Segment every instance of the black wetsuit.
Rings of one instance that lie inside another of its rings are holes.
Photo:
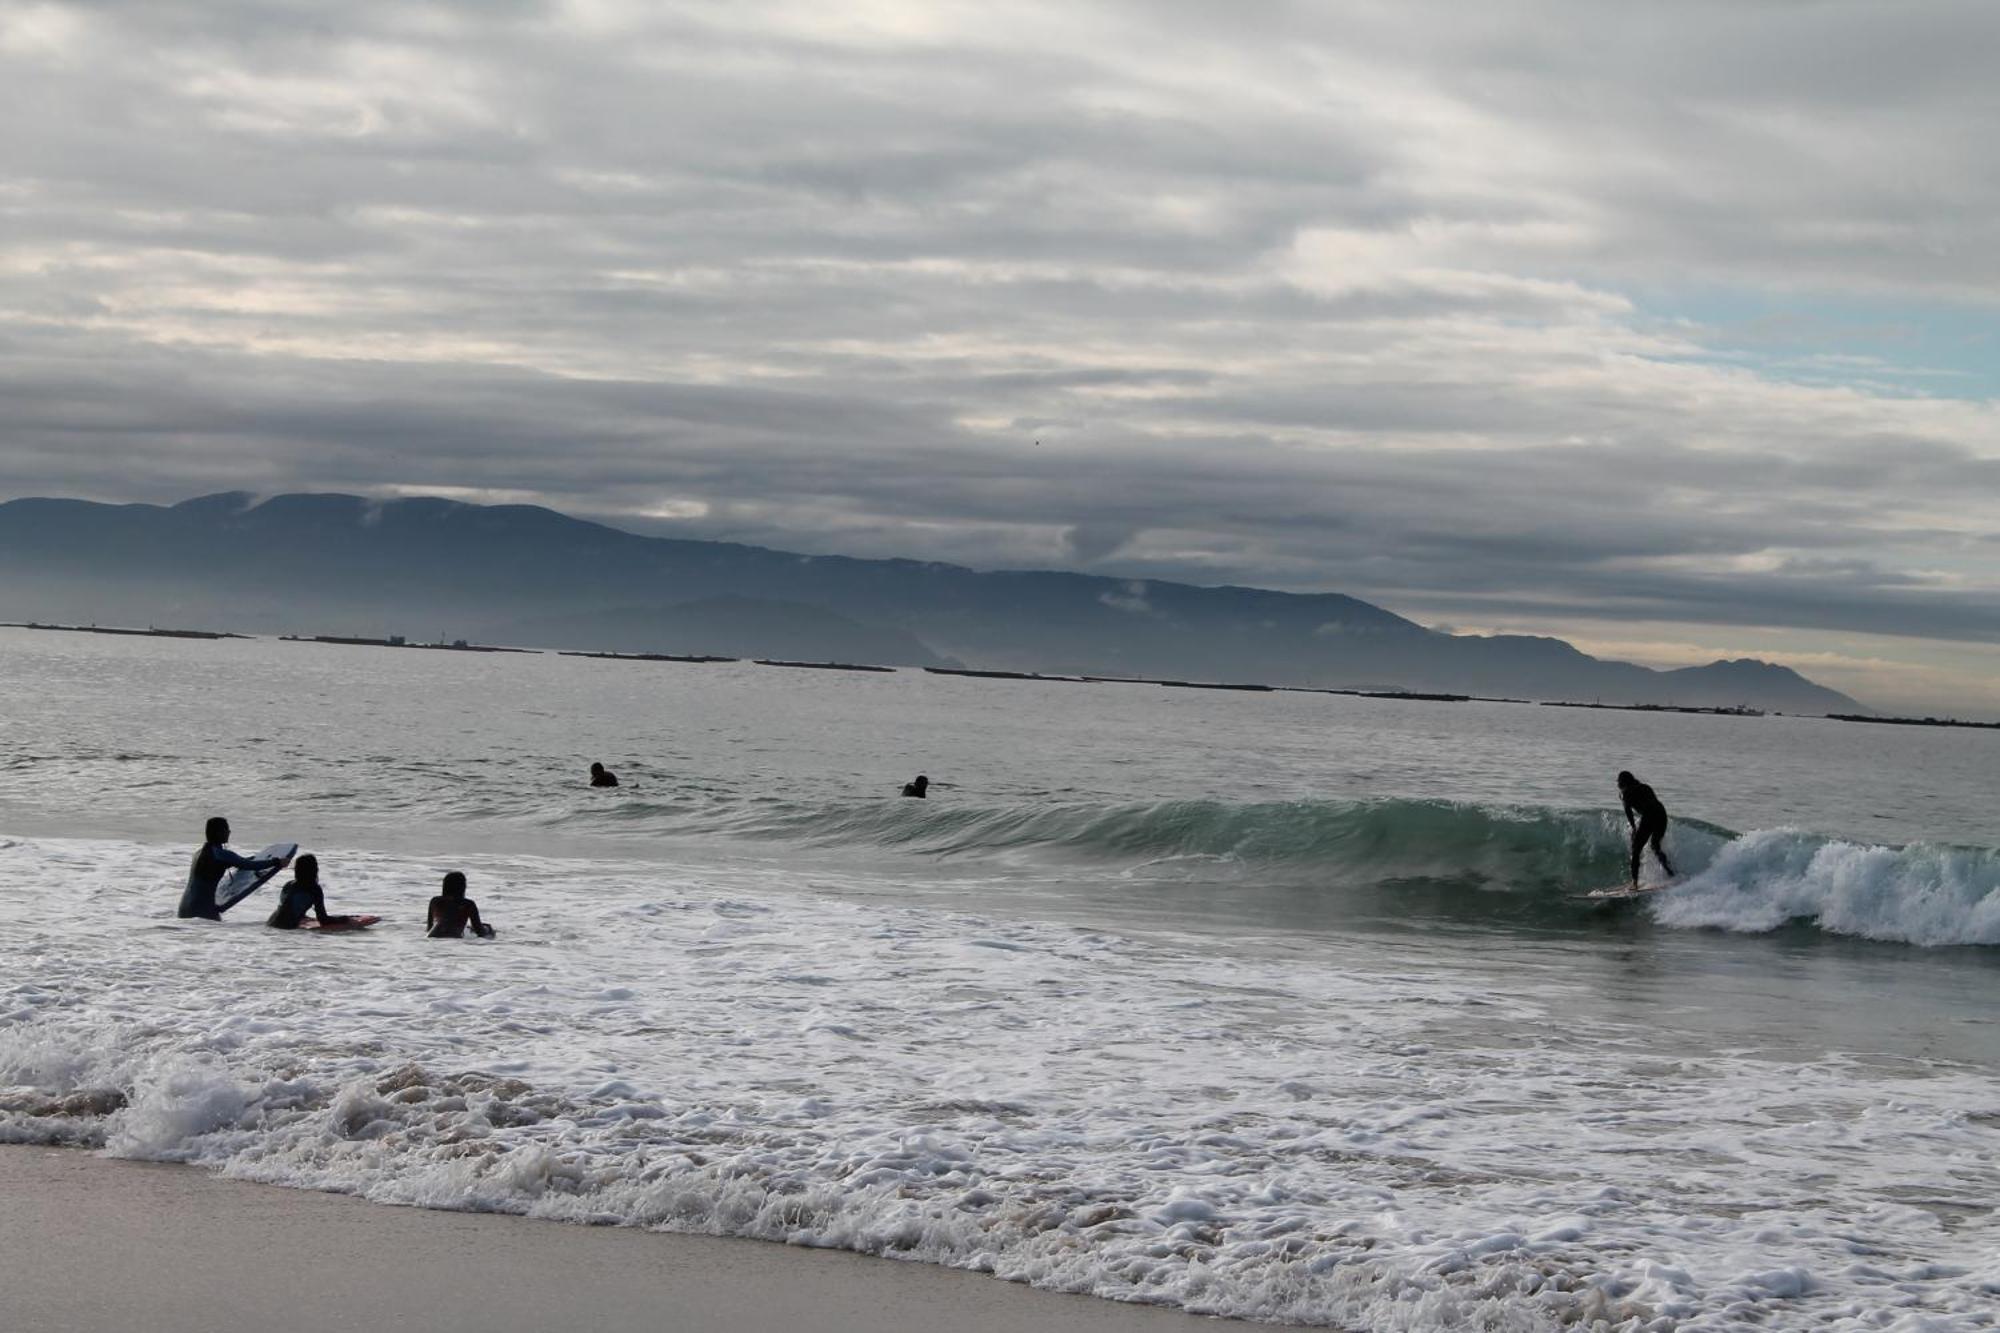
[[[592,776],[591,783],[592,787],[607,788],[619,787],[619,781],[615,774],[606,769]]]
[[[314,913],[323,926],[330,920],[325,909],[322,887],[317,884],[303,885],[295,879],[287,883],[282,890],[278,906],[267,920],[267,926],[289,930],[298,928],[309,911]]]
[[[919,787],[915,782],[904,784],[901,793],[902,797],[927,799],[927,788]]]
[[[1661,847],[1661,840],[1667,828],[1668,816],[1663,804],[1649,785],[1635,781],[1621,792],[1628,823],[1633,823],[1630,857],[1630,873],[1635,884],[1638,879],[1640,863],[1644,849],[1649,843],[1660,863],[1670,876],[1674,873]]]
[[[225,874],[231,869],[249,866],[263,867],[273,863],[244,857],[217,843],[206,843],[195,855],[177,913],[180,918],[200,918],[220,920],[221,912],[215,901],[216,890]]]

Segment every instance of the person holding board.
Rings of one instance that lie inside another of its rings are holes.
[[[1664,805],[1650,786],[1641,782],[1629,771],[1619,771],[1616,780],[1631,835],[1630,858],[1630,876],[1633,890],[1639,889],[1639,871],[1644,849],[1649,844],[1660,865],[1671,879],[1675,873],[1662,848],[1661,841],[1669,822]]]
[[[258,859],[246,858],[225,846],[232,834],[227,819],[217,816],[206,820],[204,845],[195,854],[177,912],[177,917],[221,920],[221,911],[216,902],[216,891],[225,874],[232,869],[247,868],[255,873],[274,872],[284,864],[283,858]]]

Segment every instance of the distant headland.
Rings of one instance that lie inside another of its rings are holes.
[[[734,658],[782,663],[910,666],[1033,678],[1139,679],[1194,688],[1320,689],[1434,700],[1501,698],[1708,710],[1867,715],[1864,705],[1780,665],[1747,658],[1667,671],[1591,656],[1556,638],[1514,635],[1442,634],[1358,598],[1047,571],[982,572],[944,563],[806,555],[731,543],[647,537],[529,505],[485,506],[429,497],[380,501],[352,495],[223,493],[164,507],[31,498],[0,504],[0,616],[20,623],[129,624],[163,620],[314,638],[333,625],[384,643],[403,626],[447,626],[433,647],[519,646],[637,658]]]

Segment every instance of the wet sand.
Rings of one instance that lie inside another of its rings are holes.
[[[409,1330],[425,1333],[507,1333],[563,1329],[584,1333],[768,1333],[895,1333],[949,1329],[957,1333],[1160,1333],[1250,1326],[1033,1289],[974,1274],[835,1251],[371,1204],[348,1197],[231,1181],[189,1167],[110,1160],[77,1150],[0,1146],[0,1328],[55,1333],[216,1333],[255,1328],[315,1333]]]

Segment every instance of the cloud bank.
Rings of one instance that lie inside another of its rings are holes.
[[[0,3],[0,390],[0,493],[161,500],[222,488],[431,492],[537,500],[643,529],[812,549],[1346,591],[1418,617],[1618,641],[1836,653],[1904,698],[1979,701],[2000,617],[1992,502],[2000,485],[2000,177],[1985,137],[1999,118],[2000,15],[1988,3],[1386,4],[1025,3],[639,4]]]

